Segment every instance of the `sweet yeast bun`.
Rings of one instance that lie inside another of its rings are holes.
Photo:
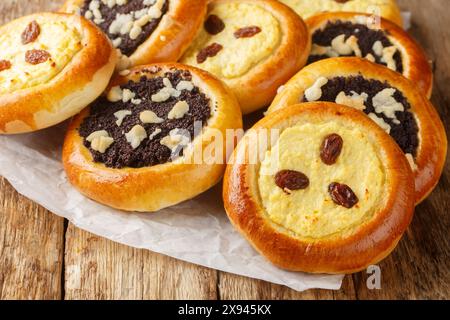
[[[39,13],[20,18],[0,27],[0,133],[14,134],[39,130],[60,123],[77,113],[101,94],[106,87],[113,72],[116,62],[116,53],[109,41],[100,30],[87,20],[73,15],[58,13]]]
[[[120,62],[119,69],[124,69],[133,65],[142,65],[152,63],[177,61],[194,38],[202,24],[206,13],[207,0],[157,0],[153,1],[133,0],[124,1],[118,0],[114,1],[86,0],[67,0],[61,11],[81,14],[90,19],[100,27],[111,39],[116,48],[120,49],[124,56]]]
[[[322,13],[311,17],[305,20],[312,36],[312,51],[308,62],[313,62],[328,57],[358,55],[377,63],[382,64],[397,72],[401,73],[419,87],[430,98],[433,87],[433,74],[431,66],[425,52],[415,40],[405,31],[401,27],[386,19],[373,19],[367,14],[344,12]],[[356,48],[351,53],[345,52],[353,36],[357,41]],[[332,44],[338,46],[338,51],[334,50]],[[342,43],[345,43],[344,48],[339,48]],[[340,36],[345,41],[338,41]]]
[[[378,263],[394,249],[412,219],[414,207],[414,181],[411,169],[403,153],[390,136],[386,133],[360,111],[333,103],[316,102],[289,106],[270,114],[248,131],[235,150],[225,173],[223,195],[226,211],[232,223],[260,253],[277,266],[287,270],[317,273],[353,273],[364,269],[369,265]],[[255,162],[252,158],[256,136],[260,142],[257,150],[260,156]],[[263,134],[273,138],[262,139]]]
[[[368,13],[372,15],[380,16],[393,22],[400,26],[404,25],[400,10],[395,0],[323,0],[319,1],[303,0],[279,0],[282,2],[290,6],[301,16],[305,19],[309,18],[312,16],[325,12],[353,12]]]
[[[303,69],[289,81],[275,98],[268,111],[269,113],[284,107],[301,102],[307,102],[312,100],[335,102],[353,107],[363,111],[373,120],[388,132],[400,146],[407,156],[415,174],[416,203],[420,203],[430,194],[439,181],[445,162],[447,151],[447,136],[442,122],[436,110],[423,91],[419,90],[412,82],[400,74],[378,64],[372,63],[364,59],[353,57],[328,58],[311,64]]]
[[[206,72],[193,67],[172,63],[134,67],[127,76],[119,76],[113,79],[105,95],[99,99],[75,118],[69,127],[63,150],[63,162],[69,181],[86,196],[103,204],[123,210],[145,212],[158,210],[192,198],[210,188],[222,178],[227,158],[227,151],[233,151],[236,138],[223,140],[227,129],[242,129],[242,118],[238,104],[233,94],[226,89],[221,82]]]
[[[269,105],[276,93],[278,87],[288,80],[293,75],[305,64],[310,48],[310,37],[305,24],[297,14],[289,8],[277,1],[267,0],[214,0],[209,2],[207,18],[204,26],[180,61],[187,64],[209,71],[227,84],[235,94],[241,106],[243,113],[247,114]]]

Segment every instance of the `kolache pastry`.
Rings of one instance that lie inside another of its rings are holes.
[[[126,69],[133,65],[141,65],[150,63],[175,61],[179,59],[197,33],[203,22],[206,12],[206,0],[68,0],[63,6],[62,11],[79,14],[90,20],[105,32],[122,55],[118,65],[119,70]]]
[[[403,24],[401,13],[399,8],[395,0],[313,0],[315,1],[307,0],[279,0],[293,8],[302,18],[306,19],[324,12],[355,12],[373,14],[371,15],[380,16],[393,22],[400,26]]]
[[[173,64],[157,64],[132,68],[128,75],[115,77],[104,94],[75,118],[70,125],[63,148],[63,162],[69,181],[79,190],[89,198],[118,209],[143,212],[158,210],[191,198],[207,190],[220,180],[224,172],[228,150],[233,150],[235,139],[224,139],[227,129],[242,129],[242,118],[237,100],[224,86],[221,82],[206,72],[195,68],[172,63]]]
[[[420,87],[427,96],[431,97],[433,82],[433,73],[429,62],[422,48],[401,28],[395,24],[385,19],[375,20],[370,16],[357,13],[339,12],[341,13],[325,13],[314,16],[306,20],[307,24],[312,35],[312,49],[308,61],[310,63],[327,58],[343,56],[355,56],[367,59],[372,62],[384,65],[393,70],[402,74]]]
[[[117,59],[115,51],[108,40],[98,29],[85,19],[71,15],[52,13],[39,13],[20,18],[0,27],[0,133],[7,134],[25,133],[45,128],[61,122],[72,116],[98,97],[106,87],[113,72]]]
[[[353,273],[379,262],[393,250],[411,221],[414,208],[414,181],[410,166],[400,149],[388,134],[358,110],[328,102],[315,102],[290,106],[270,114],[255,125],[239,143],[233,155],[233,163],[228,165],[224,180],[223,196],[226,211],[232,223],[260,253],[276,265],[287,270],[317,273]],[[250,158],[255,144],[255,137],[259,138],[258,153],[262,155],[255,161]],[[266,140],[263,135],[270,135]]]
[[[404,152],[412,167],[415,174],[416,203],[420,202],[429,195],[438,182],[444,166],[447,149],[447,137],[442,123],[435,109],[423,93],[415,87],[413,83],[398,73],[393,71],[386,67],[372,63],[364,59],[353,57],[343,57],[322,60],[309,65],[292,78],[280,91],[268,111],[269,113],[274,111],[300,102],[327,101],[350,106],[364,112],[371,119],[387,132],[397,143]]]
[[[310,48],[310,38],[305,24],[292,10],[277,1],[267,0],[214,0],[209,2],[207,17],[203,27],[194,41],[180,61],[209,71],[228,85],[237,97],[243,113],[247,114],[258,109],[269,105],[276,93],[277,88],[291,77],[305,64]]]

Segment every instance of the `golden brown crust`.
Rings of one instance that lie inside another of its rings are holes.
[[[147,40],[139,46],[133,54],[129,57],[134,66],[153,63],[177,61],[182,55],[196,35],[202,24],[206,13],[207,0],[170,0],[168,11],[165,13],[158,26]],[[65,12],[73,12],[84,4],[84,0],[68,0],[61,10]]]
[[[151,37],[138,48],[134,54],[130,57],[134,65],[137,65],[160,62],[168,62],[177,61],[188,47],[196,35],[203,23],[207,8],[207,0],[170,0],[169,9],[168,13],[163,17],[157,29],[153,32]]]
[[[403,20],[400,9],[397,4],[396,0],[383,0],[383,4],[378,0],[376,2],[364,0],[348,0],[343,6],[358,5],[359,1],[359,8],[353,6],[350,11],[348,8],[341,8],[342,11],[333,11],[336,12],[344,12],[349,11],[365,13],[373,13],[378,14],[384,18],[393,22],[402,28],[403,24]],[[299,15],[306,19],[326,11],[327,8],[319,8],[323,6],[322,1],[300,0],[282,0],[280,1],[292,6],[294,10],[296,10]],[[308,6],[307,13],[302,11],[305,5]],[[295,4],[291,4],[292,1],[299,3],[297,8]],[[337,2],[334,0],[328,0],[332,2]],[[379,9],[379,12],[375,11]],[[315,8],[315,10],[311,9]]]
[[[276,1],[247,0],[247,2],[253,2],[263,6],[267,10],[271,12],[280,22],[283,35],[283,39],[275,54],[263,63],[253,69],[245,76],[227,83],[236,95],[241,106],[243,113],[247,114],[268,105],[276,95],[277,89],[302,67],[306,64],[311,44],[311,40],[305,24],[293,11],[286,6]]]
[[[415,173],[416,203],[419,203],[429,195],[437,184],[442,173],[447,151],[447,137],[442,123],[437,112],[429,100],[407,79],[400,74],[380,65],[375,64],[361,58],[333,58],[323,60],[312,64],[304,68],[287,83],[282,91],[274,100],[268,111],[272,112],[281,108],[298,103],[303,96],[305,90],[313,84],[318,77],[332,78],[339,76],[354,76],[361,75],[366,78],[373,79],[388,83],[402,92],[411,105],[411,111],[415,116],[419,129],[419,145],[415,161],[418,168]]]
[[[380,24],[380,28],[388,34],[388,38],[400,49],[404,70],[403,75],[409,79],[421,89],[426,95],[430,99],[433,87],[433,73],[429,62],[424,51],[421,47],[409,34],[396,24],[381,17]],[[311,35],[317,30],[324,27],[328,22],[332,22],[337,20],[346,21],[353,21],[358,16],[364,15],[370,18],[370,15],[366,14],[346,12],[338,12],[334,13],[325,13],[314,16],[306,20]]]
[[[311,40],[305,24],[301,18],[292,10],[288,7],[277,1],[271,0],[214,0],[209,2],[209,6],[213,6],[224,2],[237,1],[240,3],[249,3],[260,6],[271,13],[279,21],[281,28],[282,38],[281,42],[274,53],[267,59],[260,63],[243,76],[233,79],[221,79],[231,88],[240,103],[243,114],[247,114],[269,105],[275,95],[278,88],[306,64],[311,44]]]
[[[383,162],[389,187],[384,208],[380,208],[371,220],[355,228],[352,233],[334,235],[324,239],[305,240],[268,220],[259,195],[257,180],[259,164],[248,164],[246,157],[249,146],[248,133],[238,145],[233,154],[233,164],[228,165],[225,173],[223,195],[226,211],[231,221],[256,249],[273,263],[283,269],[316,273],[349,273],[356,272],[380,261],[392,251],[411,221],[414,208],[414,184],[411,169],[401,150],[387,134],[360,111],[332,103],[317,102],[290,106],[271,114],[256,124],[250,132],[262,129],[278,129],[283,130],[293,125],[314,119],[319,122],[323,120],[346,121],[363,128],[384,154]],[[263,151],[271,147],[266,145]]]
[[[68,130],[63,149],[63,164],[70,182],[88,197],[97,201],[115,208],[130,211],[155,211],[178,203],[191,198],[207,190],[220,180],[225,169],[226,151],[233,147],[234,141],[228,141],[223,146],[224,164],[208,164],[207,160],[197,165],[192,158],[192,153],[187,153],[176,161],[154,166],[136,169],[132,168],[113,169],[107,167],[103,164],[93,162],[91,153],[83,144],[83,140],[77,130],[83,120],[89,113],[89,108],[74,118]],[[150,77],[156,77],[172,69],[189,70],[193,77],[192,82],[202,90],[211,100],[211,105],[216,105],[217,109],[209,121],[202,134],[193,141],[193,150],[204,150],[214,138],[215,130],[219,130],[225,137],[225,129],[242,128],[242,119],[238,103],[233,95],[225,88],[221,82],[206,72],[195,68],[174,63],[134,67],[128,76],[114,78],[110,86],[126,83],[130,79],[137,80],[143,75]],[[153,73],[153,67],[157,67],[160,71]]]
[[[101,94],[107,85],[116,65],[116,54],[107,38],[91,23],[83,18],[61,13],[40,13],[20,18],[0,28],[1,33],[6,32],[9,25],[18,21],[30,21],[42,19],[51,20],[62,20],[78,27],[83,37],[82,41],[83,47],[60,73],[47,83],[1,95],[0,104],[0,133],[15,134],[39,130],[54,125],[67,119],[77,113]]]

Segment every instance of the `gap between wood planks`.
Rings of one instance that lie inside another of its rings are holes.
[[[383,274],[383,288],[379,291],[370,291],[364,286],[367,275],[363,272],[345,278],[342,289],[338,291],[312,290],[300,293],[278,285],[200,267],[150,252],[120,245],[80,230],[19,195],[1,178],[0,182],[2,215],[0,229],[0,265],[2,269],[0,276],[0,298],[52,298],[57,299],[88,298],[148,298],[271,299],[320,299],[423,298],[448,298],[450,290],[448,229],[450,224],[447,212],[449,205],[447,190],[449,186],[449,166],[447,166],[441,183],[430,199],[419,207],[412,225],[394,253],[381,263]],[[450,119],[449,110],[445,108],[448,101],[450,88],[446,87],[447,75],[450,71],[450,62],[445,59],[446,52],[450,52],[449,31],[439,26],[448,24],[445,0],[436,0],[424,7],[420,0],[401,0],[401,4],[413,12],[414,27],[412,31],[436,61],[436,84],[433,99],[443,118],[448,132]],[[5,21],[24,14],[57,7],[59,2],[42,0],[34,1],[20,0],[16,1],[0,1],[0,19]],[[76,265],[80,268],[79,278],[74,278],[68,267]],[[72,289],[73,284],[80,284],[79,289]]]
[[[61,300],[65,300],[65,265],[66,239],[66,233],[69,225],[69,221],[66,219],[64,219],[63,233],[62,252],[61,272]]]

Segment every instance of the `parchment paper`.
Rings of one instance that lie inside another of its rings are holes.
[[[339,289],[341,284],[342,276],[321,275],[287,272],[274,267],[255,251],[234,229],[229,222],[222,206],[220,185],[194,199],[153,214],[131,214],[112,209],[94,202],[81,195],[68,183],[60,161],[65,125],[56,127],[35,133],[15,136],[0,136],[0,175],[4,176],[18,192],[38,203],[52,212],[69,220],[78,227],[98,235],[120,243],[139,248],[143,248],[197,264],[224,271],[285,285],[299,291],[314,288]]]
[[[129,214],[100,205],[79,194],[68,182],[61,164],[61,148],[66,124],[35,133],[16,136],[0,136],[0,175],[4,176],[17,191],[56,214],[66,218],[79,228],[120,243],[134,247],[146,249],[193,263],[220,270],[284,285],[296,290],[301,291],[312,288],[339,289],[343,277],[338,275],[316,275],[283,271],[273,266],[255,251],[231,226],[222,206],[220,185],[194,199],[153,214]],[[411,12],[402,12],[405,30],[411,27]]]

